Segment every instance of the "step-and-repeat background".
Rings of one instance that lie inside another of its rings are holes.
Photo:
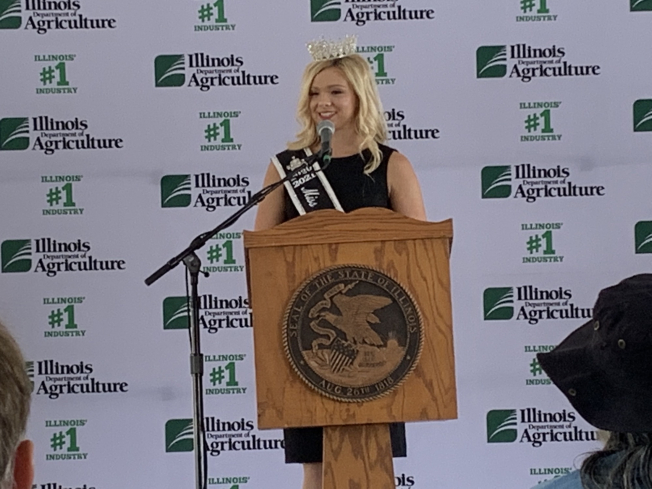
[[[599,289],[652,266],[652,56],[652,0],[589,1],[517,0],[454,2],[415,0],[178,1],[0,0],[0,240],[1,244],[0,315],[21,342],[35,388],[28,436],[36,441],[37,489],[194,488],[193,446],[188,422],[192,412],[183,268],[178,268],[148,289],[142,279],[187,245],[191,238],[227,217],[260,187],[270,156],[282,150],[298,129],[294,116],[301,72],[309,59],[304,42],[324,35],[332,39],[357,33],[359,53],[368,59],[379,85],[393,145],[410,158],[422,183],[429,220],[455,219],[452,265],[455,346],[459,395],[459,420],[408,425],[409,457],[396,461],[396,487],[422,489],[523,488],[569,471],[584,453],[598,447],[593,429],[576,414],[540,369],[534,354],[549,349],[589,316]],[[301,468],[284,465],[280,432],[257,430],[251,321],[245,282],[241,231],[252,228],[252,213],[204,247],[200,255],[210,278],[201,280],[203,340],[206,356],[205,399],[208,429],[210,489],[256,489],[300,487]]]

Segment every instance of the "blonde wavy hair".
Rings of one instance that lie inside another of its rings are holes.
[[[297,112],[297,119],[302,127],[296,136],[297,140],[288,144],[289,149],[296,150],[317,145],[319,139],[310,109],[310,90],[315,76],[324,70],[333,67],[338,68],[350,85],[357,98],[357,106],[355,116],[355,128],[358,135],[363,136],[359,149],[360,153],[367,148],[371,151],[372,158],[365,167],[364,172],[368,175],[378,167],[383,157],[378,144],[386,142],[387,137],[387,129],[382,106],[373,74],[367,61],[357,53],[345,57],[312,62],[305,68],[302,79]]]

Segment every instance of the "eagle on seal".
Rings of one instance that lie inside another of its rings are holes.
[[[382,346],[383,342],[379,335],[369,326],[369,323],[380,323],[379,319],[373,312],[392,303],[392,299],[386,297],[360,294],[362,295],[350,296],[342,294],[337,294],[332,299],[335,304],[342,314],[338,315],[326,311],[319,313],[320,317],[324,319],[340,330],[344,332],[348,341],[354,344],[367,344],[377,346]]]

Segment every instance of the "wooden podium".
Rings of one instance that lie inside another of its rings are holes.
[[[391,489],[395,487],[388,423],[450,419],[457,417],[450,289],[449,257],[452,238],[452,220],[433,223],[413,220],[386,209],[366,208],[346,214],[333,210],[315,211],[264,231],[244,233],[250,303],[253,312],[258,424],[260,429],[324,426],[323,489]],[[282,326],[287,306],[296,290],[305,280],[321,270],[336,265],[364,265],[381,271],[403,285],[413,297],[421,312],[423,323],[423,346],[418,363],[402,384],[383,397],[365,402],[350,403],[328,398],[307,385],[292,368],[284,350]]]

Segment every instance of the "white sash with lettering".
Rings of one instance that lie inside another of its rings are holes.
[[[290,172],[295,172],[290,180],[284,183],[287,192],[299,214],[302,215],[312,211],[324,209],[334,209],[344,212],[326,176],[320,169],[320,163],[316,162],[309,166],[302,159],[313,154],[308,147],[300,151],[287,151],[277,154],[272,161],[280,177],[284,178]],[[299,158],[302,152],[306,155]],[[303,167],[297,171],[294,170]]]

